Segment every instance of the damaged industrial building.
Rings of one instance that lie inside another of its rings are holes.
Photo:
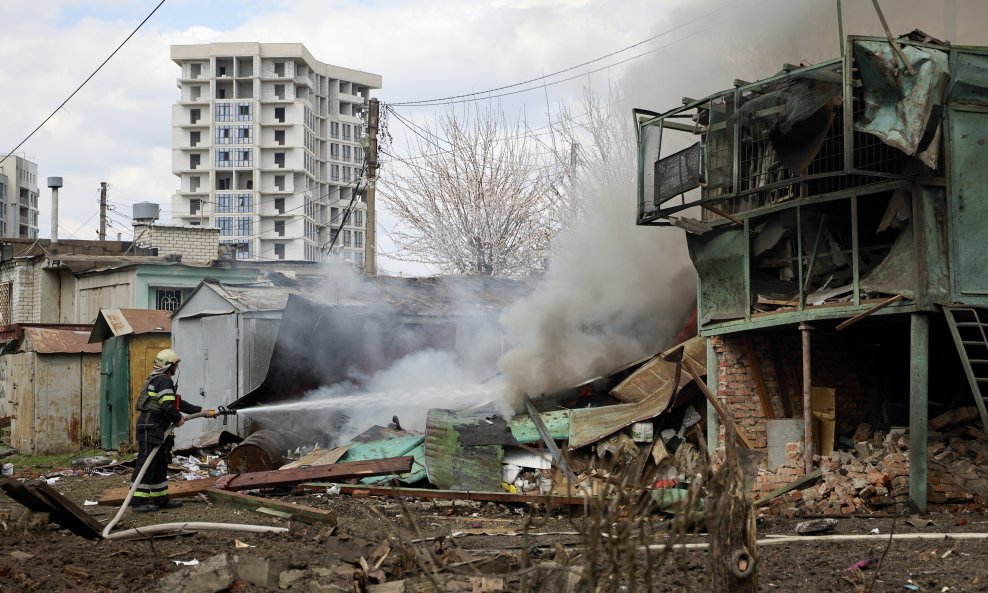
[[[823,474],[823,484],[788,500],[803,510],[848,513],[881,506],[924,511],[932,504],[959,507],[975,503],[985,483],[980,466],[988,423],[983,390],[988,381],[988,314],[988,273],[985,269],[988,173],[988,52],[985,48],[953,46],[916,31],[897,39],[848,36],[842,57],[814,65],[787,65],[777,76],[754,83],[737,80],[732,88],[660,113],[635,110],[639,147],[638,224],[682,228],[697,275],[698,331],[706,340],[707,383],[753,449],[766,453],[755,487],[763,495],[798,480]],[[720,416],[711,406],[707,413],[707,439],[715,442]],[[827,478],[839,470],[846,487]]]

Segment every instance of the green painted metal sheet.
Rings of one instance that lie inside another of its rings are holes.
[[[570,415],[570,410],[561,410],[541,413],[539,415],[553,439],[564,440],[569,437]],[[530,416],[519,416],[512,420],[508,425],[512,435],[518,443],[525,444],[539,442],[541,438]]]
[[[105,449],[118,449],[122,444],[130,441],[130,428],[131,418],[129,386],[130,382],[129,347],[130,336],[120,336],[103,340],[102,347],[100,373],[100,410],[101,446]]]
[[[411,484],[426,478],[424,444],[424,435],[417,433],[407,432],[379,426],[375,426],[362,433],[353,439],[347,452],[341,457],[340,462],[385,459],[410,455],[414,457],[412,471],[399,475],[399,481],[406,484]],[[362,479],[361,482],[367,484],[381,484],[386,483],[390,480],[390,476],[374,476]]]
[[[960,103],[988,107],[988,56],[981,54],[962,52],[957,52],[954,63],[951,84],[948,94],[948,98],[951,103]]]
[[[714,321],[744,318],[750,305],[746,301],[746,283],[745,256],[747,249],[746,237],[743,229],[732,228],[719,231],[715,231],[700,235],[686,234],[690,256],[697,271],[697,278],[699,289],[698,318],[701,325]]]
[[[949,115],[951,163],[950,174],[951,243],[952,247],[951,262],[955,292],[954,299],[966,303],[965,296],[980,297],[988,296],[988,276],[985,272],[985,263],[988,258],[988,182],[988,117],[986,113],[951,108]]]
[[[494,414],[483,411],[461,411],[430,409],[427,418],[427,432],[425,442],[425,456],[428,478],[433,485],[441,489],[494,491],[500,488],[504,447],[495,444],[469,445],[464,443],[464,436],[469,436],[471,432],[481,432],[493,424],[489,418]]]

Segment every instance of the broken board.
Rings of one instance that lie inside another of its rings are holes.
[[[233,491],[288,486],[314,480],[356,478],[375,475],[406,473],[411,469],[413,458],[408,456],[391,459],[340,463],[331,465],[285,470],[273,470],[223,477],[219,480],[230,478],[224,489]],[[214,487],[219,479],[209,478],[184,482],[169,482],[169,498],[186,497],[205,492]],[[104,490],[98,502],[102,505],[120,505],[125,499],[128,492],[127,487]]]
[[[324,523],[333,526],[337,525],[336,515],[333,511],[302,505],[289,503],[269,498],[258,497],[236,492],[213,489],[208,489],[205,494],[211,499],[218,502],[230,504],[241,508],[269,514],[269,510],[276,510],[276,515],[292,520],[307,523]]]
[[[100,539],[103,526],[93,518],[83,509],[40,480],[34,480],[22,483],[18,480],[11,478],[0,478],[0,489],[4,490],[8,496],[33,512],[49,514],[49,520],[71,531],[76,534],[89,539]]]

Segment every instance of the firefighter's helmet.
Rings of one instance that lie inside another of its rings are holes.
[[[160,370],[166,370],[172,367],[176,364],[180,362],[180,358],[178,357],[177,353],[170,349],[163,349],[156,356],[153,363],[154,368]]]

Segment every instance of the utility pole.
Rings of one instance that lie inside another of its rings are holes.
[[[108,183],[104,181],[100,183],[100,224],[98,237],[100,241],[106,241],[106,227],[107,205],[107,201]]]
[[[371,98],[369,102],[368,133],[368,142],[366,158],[367,162],[366,217],[364,269],[365,275],[376,275],[376,215],[375,196],[378,161],[378,141],[377,137],[379,120],[379,99]]]

